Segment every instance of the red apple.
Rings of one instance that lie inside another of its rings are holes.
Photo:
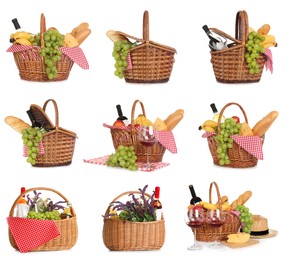
[[[236,120],[236,123],[240,123],[240,120],[238,116],[232,116],[232,118]]]

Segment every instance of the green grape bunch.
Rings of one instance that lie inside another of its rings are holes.
[[[22,136],[23,144],[27,146],[27,153],[28,157],[27,158],[27,162],[33,165],[37,164],[36,163],[36,159],[37,155],[39,152],[39,143],[43,140],[43,136],[42,131],[39,127],[34,127],[34,128],[30,126],[31,127],[25,128],[27,129],[22,130]]]
[[[106,165],[112,167],[119,167],[134,171],[138,170],[138,166],[136,161],[137,159],[137,157],[135,153],[134,146],[127,146],[119,145],[115,153],[110,155],[109,156],[107,162],[106,160]]]
[[[37,212],[33,210],[32,210],[27,213],[27,218],[29,219],[46,220],[60,220],[60,212],[57,210],[48,211],[42,212]]]
[[[128,66],[127,57],[130,50],[132,48],[137,45],[135,44],[137,43],[131,43],[130,41],[126,40],[119,40],[115,42],[114,41],[114,45],[112,55],[114,58],[115,62],[114,66],[116,70],[114,71],[114,75],[120,78],[121,80],[124,76],[124,72]]]
[[[59,47],[63,47],[64,45],[64,35],[60,34],[58,30],[53,29],[49,29],[43,34],[44,40],[44,47],[40,49],[40,54],[43,58],[44,63],[46,72],[49,79],[49,80],[53,80],[58,75],[57,66],[56,67],[57,62],[61,60],[62,54],[62,53],[59,49]],[[40,33],[35,36],[35,37],[31,39],[33,45],[36,46],[41,47],[41,40]]]
[[[242,124],[240,123],[236,123],[236,120],[233,118],[227,118],[223,121],[225,122],[220,123],[220,130],[216,136],[215,135],[215,139],[218,145],[216,152],[217,152],[217,156],[219,159],[219,163],[221,166],[230,164],[230,160],[228,154],[228,149],[232,148],[233,143],[233,139],[229,137],[231,136],[229,135],[234,135],[239,133]]]
[[[250,74],[256,74],[260,73],[260,69],[258,64],[257,61],[258,57],[259,59],[260,53],[265,53],[265,48],[259,44],[265,40],[265,37],[254,31],[248,34],[248,40],[246,44],[246,50],[245,59],[247,63],[249,70]]]
[[[253,222],[252,214],[249,210],[249,208],[244,205],[239,205],[235,207],[235,210],[240,212],[239,216],[238,216],[242,226],[242,231],[249,234],[251,233],[251,229]]]

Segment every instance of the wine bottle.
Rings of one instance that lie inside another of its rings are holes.
[[[18,18],[14,18],[13,20],[12,18],[12,22],[16,30],[20,29],[21,27],[17,19]]]
[[[209,44],[210,48],[214,50],[223,50],[223,49],[227,48],[227,40],[224,36],[217,34],[214,32],[210,31],[210,30],[207,25],[205,25],[202,27],[205,32],[209,38],[210,39]]]
[[[195,205],[202,201],[201,198],[197,197],[197,196],[194,189],[193,185],[189,185],[189,188],[191,193],[192,199],[191,197],[190,203],[191,205]]]
[[[36,120],[31,110],[28,110],[26,111],[32,124],[33,129],[35,127],[43,128],[41,127],[43,127],[42,124],[41,124],[38,122]]]
[[[24,196],[20,198],[17,202],[16,215],[17,217],[21,217],[25,218],[26,217],[29,210],[29,206],[25,197],[25,195],[22,195]],[[24,187],[21,187],[21,191],[20,195],[21,194],[26,191]]]
[[[214,115],[213,117],[213,121],[218,122],[219,116],[219,114],[215,104],[213,103],[211,104],[210,105],[210,106],[212,110]],[[224,122],[225,118],[223,114],[221,117],[221,122]]]
[[[154,207],[156,216],[156,220],[161,220],[162,216],[162,205],[159,199],[160,193],[160,187],[158,186],[155,187],[154,203]]]
[[[122,106],[118,104],[116,107],[118,113],[118,117],[117,120],[120,120],[124,122],[126,126],[127,124],[128,126],[128,119],[125,115],[124,117],[121,107]]]

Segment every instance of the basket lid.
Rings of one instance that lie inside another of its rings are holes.
[[[39,106],[35,104],[31,104],[30,109],[36,121],[42,125],[48,131],[54,129],[55,127],[43,109]]]

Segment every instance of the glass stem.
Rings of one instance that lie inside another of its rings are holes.
[[[197,245],[196,234],[196,228],[194,228],[194,245]]]

